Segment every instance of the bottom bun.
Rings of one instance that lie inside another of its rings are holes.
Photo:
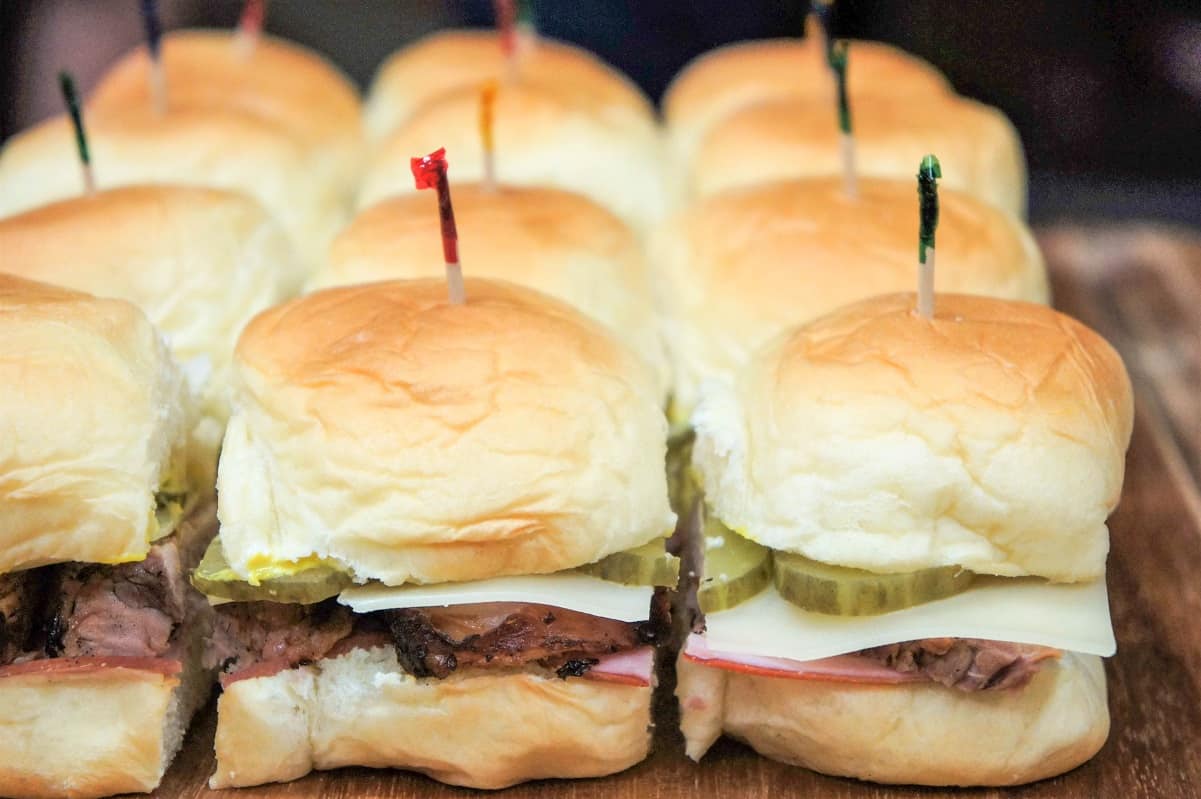
[[[215,744],[217,768],[209,783],[213,790],[297,779],[312,770],[356,766],[409,769],[446,783],[482,789],[498,789],[531,779],[594,777],[619,772],[645,759],[649,751],[651,688],[577,679],[566,680],[528,672],[458,674],[442,680],[417,679],[402,671],[391,648],[357,649],[342,656],[274,675],[233,682],[221,695]]]
[[[1098,657],[1066,653],[1057,661],[1045,665],[1024,689],[965,693],[930,683],[876,686],[755,676],[711,668],[680,658],[678,668],[682,723],[690,757],[698,760],[722,732],[746,743],[766,757],[828,774],[884,783],[941,786],[1002,786],[1024,784],[1063,773],[1089,760],[1103,745],[1110,729],[1104,668]]]
[[[172,674],[139,668],[107,667],[28,671],[0,676],[0,797],[76,797],[80,799],[154,790],[179,749],[191,719],[210,694],[212,674],[199,666],[199,658],[194,656],[181,673]]]

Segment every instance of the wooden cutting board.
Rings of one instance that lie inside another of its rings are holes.
[[[516,799],[586,797],[640,798],[651,797],[881,797],[990,796],[1189,799],[1201,796],[1201,239],[1150,227],[1091,229],[1064,226],[1044,231],[1040,237],[1051,268],[1056,305],[1100,331],[1122,352],[1136,385],[1137,413],[1122,504],[1111,521],[1110,596],[1120,652],[1107,663],[1112,728],[1108,743],[1095,759],[1070,774],[1021,789],[957,791],[884,787],[831,778],[764,760],[745,747],[723,739],[698,766],[683,756],[670,694],[663,692],[657,711],[656,751],[649,760],[622,774],[601,780],[537,783],[508,789],[503,795]],[[156,795],[173,799],[223,795],[243,797],[461,797],[471,793],[404,772],[351,769],[315,774],[293,783],[214,793],[204,787],[213,769],[211,747],[216,710],[210,705],[191,733],[185,747]],[[964,745],[988,746],[986,739]]]

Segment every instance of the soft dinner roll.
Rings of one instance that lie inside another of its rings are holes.
[[[187,30],[163,38],[169,101],[166,115],[156,114],[149,96],[145,50],[133,51],[104,79],[84,113],[98,187],[109,188],[135,184],[182,184],[240,191],[258,200],[287,230],[307,270],[322,261],[330,240],[347,218],[359,175],[362,150],[358,102],[353,87],[333,66],[306,50],[267,38],[248,56],[240,56],[232,34]],[[0,155],[0,217],[82,193],[83,185],[70,121],[62,115],[11,138]]]
[[[216,190],[174,186],[140,186],[104,191],[57,202],[0,221],[0,271],[135,303],[165,336],[201,399],[201,421],[196,433],[195,470],[196,485],[214,485],[217,453],[229,413],[227,393],[234,346],[243,327],[258,312],[295,293],[305,271],[293,253],[287,237],[259,205],[244,195]]]
[[[1018,785],[1061,774],[1090,759],[1104,745],[1109,728],[1105,673],[1099,657],[1068,653],[1044,666],[1027,686],[1017,691],[983,691],[967,694],[933,683],[881,686],[756,676],[710,668],[679,658],[679,695],[689,754],[702,753],[722,731],[747,743],[763,756],[830,774],[886,783],[930,785]]]
[[[363,145],[360,99],[353,83],[338,67],[316,52],[284,40],[261,35],[253,49],[239,47],[238,34],[223,30],[180,30],[167,33],[162,38],[162,54],[171,111],[203,111],[211,109],[235,109],[285,129],[310,148],[316,157],[314,166],[323,171],[323,179],[338,188],[348,203],[360,173]],[[148,56],[143,46],[129,52],[113,66],[96,87],[89,101],[90,110],[97,113],[118,112],[122,109],[145,108],[151,104]]]
[[[440,679],[418,679],[400,669],[393,648],[362,649],[270,676],[240,680],[227,687],[218,704],[220,718],[215,741],[217,768],[209,787],[219,789],[295,779],[311,771],[353,765],[400,768],[422,772],[444,783],[496,790],[531,779],[603,776],[623,770],[643,760],[649,753],[652,687],[555,677],[553,673],[483,671]]]
[[[765,185],[709,198],[671,220],[654,236],[649,260],[659,277],[675,377],[673,421],[686,422],[702,381],[709,377],[729,378],[757,347],[788,327],[876,293],[904,290],[916,285],[918,200],[913,182],[860,179],[858,200],[845,199],[841,178],[834,177]],[[1043,258],[1027,229],[1018,220],[963,193],[942,189],[936,289],[1042,302],[1049,298]]]
[[[984,574],[1045,577],[1053,581],[1088,581],[1103,576],[1108,545],[1106,518],[1118,502],[1132,422],[1131,386],[1120,357],[1101,337],[1077,321],[1040,305],[953,294],[938,295],[933,321],[917,316],[913,294],[891,294],[848,306],[776,338],[742,369],[732,387],[714,380],[692,420],[698,434],[693,456],[713,512],[729,527],[773,549],[797,552],[820,562],[884,572],[902,572],[953,564]]]
[[[910,179],[925,153],[936,152],[941,160],[945,187],[962,190],[1018,216],[1024,216],[1026,208],[1026,167],[1020,140],[1010,121],[999,110],[956,95],[930,95],[878,98],[852,106],[858,175]],[[791,178],[842,174],[840,136],[834,104],[788,100],[763,103],[745,108],[716,124],[705,136],[689,166],[685,193],[695,197],[711,195],[735,187]]]
[[[494,100],[494,128],[496,179],[505,184],[555,187],[584,195],[612,211],[637,230],[644,230],[664,215],[668,206],[658,130],[649,110],[640,103],[608,107],[596,103],[585,94],[550,91],[538,84],[502,84]],[[392,195],[416,191],[410,171],[410,159],[445,146],[450,165],[451,184],[480,181],[484,175],[484,158],[478,122],[480,87],[470,86],[434,99],[382,142],[367,169],[358,204],[364,208]]]
[[[492,30],[448,30],[432,34],[396,52],[380,67],[370,90],[365,115],[365,124],[370,138],[380,140],[400,127],[423,105],[439,97],[492,80],[513,81],[522,85],[538,88],[569,103],[583,103],[596,109],[599,117],[628,115],[652,119],[655,112],[650,102],[630,79],[585,49],[550,39],[520,35],[515,74],[504,56],[499,35]]]
[[[540,293],[501,282],[467,280],[467,304],[450,305],[444,280],[415,280],[329,289],[268,311],[252,321],[238,344],[234,412],[225,440],[218,482],[223,548],[235,573],[250,578],[273,563],[317,556],[345,565],[360,580],[375,578],[386,583],[458,581],[510,574],[548,573],[587,563],[664,535],[673,525],[663,471],[666,429],[654,372],[605,329],[567,306]]]
[[[674,79],[663,97],[663,109],[673,156],[681,163],[689,162],[700,141],[713,125],[741,109],[764,102],[786,100],[803,102],[833,113],[835,84],[826,60],[825,41],[820,29],[811,25],[804,39],[772,39],[740,42],[717,48],[694,58]],[[848,92],[854,109],[879,97],[907,97],[951,94],[951,89],[945,77],[927,62],[885,43],[851,40]]]
[[[669,368],[653,302],[651,282],[640,243],[632,231],[611,213],[582,196],[553,189],[504,187],[489,190],[478,184],[456,185],[453,193],[461,253],[472,276],[507,280],[535,288],[574,306],[606,324],[658,371],[663,392],[667,392]],[[334,242],[326,266],[313,277],[311,288],[396,279],[439,276],[444,272],[436,195],[420,193],[386,200],[361,214]]]
[[[190,404],[183,373],[175,364],[157,331],[136,307],[124,301],[104,299],[0,274],[0,384],[6,388],[0,395],[0,572],[71,560],[106,563],[140,560],[159,530],[154,516],[156,491],[186,454]]]

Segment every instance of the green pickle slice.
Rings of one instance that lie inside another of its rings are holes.
[[[675,587],[679,579],[679,558],[665,551],[666,539],[657,539],[639,547],[615,553],[594,563],[579,567],[579,571],[613,582],[629,585]]]
[[[235,601],[255,601],[266,600],[285,603],[312,604],[337,595],[353,583],[351,576],[332,567],[323,565],[307,568],[294,574],[261,580],[258,585],[251,585],[230,569],[219,536],[211,542],[200,563],[191,575],[191,582],[199,590],[208,596]]]
[[[716,518],[706,518],[703,534],[703,571],[698,588],[698,602],[702,612],[709,613],[730,609],[755,596],[771,583],[771,550],[745,538],[729,529]]]
[[[908,573],[880,574],[854,568],[835,566],[814,561],[794,553],[775,551],[773,557],[775,587],[782,597],[805,610],[828,615],[853,616],[879,615],[950,596],[966,589],[972,582],[974,573],[957,566],[931,568]]]

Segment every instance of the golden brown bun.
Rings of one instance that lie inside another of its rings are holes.
[[[244,576],[269,563],[317,555],[340,561],[362,579],[375,578],[389,584],[470,580],[493,576],[554,572],[647,542],[673,528],[664,472],[666,426],[654,372],[602,326],[547,295],[499,281],[467,280],[467,304],[449,305],[445,281],[428,279],[360,285],[318,292],[262,314],[245,331],[238,345],[234,413],[225,439],[218,482],[223,546],[233,568]]]
[[[0,435],[0,573],[62,561],[119,562],[142,559],[157,528],[154,518],[155,495],[174,459],[187,457],[187,436],[194,418],[184,378],[159,335],[140,310],[125,301],[103,299],[0,274],[0,420],[5,434]]]
[[[695,404],[701,382],[708,377],[729,378],[757,347],[787,328],[873,294],[904,290],[916,285],[917,194],[913,183],[861,178],[857,202],[845,199],[840,178],[820,178],[766,185],[709,198],[676,217],[654,236],[649,259],[662,283],[659,291],[667,320],[667,342],[673,353],[676,421],[684,421]],[[941,191],[941,222],[938,232],[936,289],[1046,303],[1048,290],[1043,257],[1028,230],[1018,220],[958,191]]]
[[[938,295],[933,321],[916,315],[912,293],[875,297],[839,310],[777,338],[740,371],[733,385],[710,382],[693,419],[697,432],[694,459],[713,510],[727,525],[770,547],[799,552],[820,561],[887,573],[954,564],[981,573],[1009,576],[1033,575],[1067,583],[1103,577],[1108,546],[1106,519],[1119,500],[1132,422],[1132,387],[1119,355],[1098,335],[1073,319],[1044,306],[965,295]]]
[[[407,769],[422,772],[439,781],[474,788],[497,789],[533,779],[593,777],[615,773],[642,761],[649,754],[651,689],[522,672],[452,676],[444,680],[417,679],[401,671],[392,648],[353,651],[343,656],[272,676],[237,681],[221,696],[215,746],[218,765],[209,787],[220,789],[296,779],[314,769],[330,769],[353,765]]]
[[[877,97],[852,108],[858,175],[913,180],[922,157],[933,152],[941,160],[944,187],[962,190],[1022,218],[1026,209],[1026,166],[1020,140],[1010,121],[997,109],[957,96],[926,95],[913,97]],[[840,135],[833,106],[785,101],[760,104],[743,109],[715,125],[702,141],[688,173],[688,195],[705,196],[732,188],[791,178],[842,174]]]
[[[236,34],[222,30],[176,30],[163,35],[162,54],[171,111],[235,108],[255,117],[273,121],[313,147],[324,149],[335,157],[336,173],[352,187],[361,156],[363,138],[360,100],[353,82],[335,65],[316,52],[276,37],[262,36],[252,50],[240,50]],[[89,110],[98,113],[118,112],[123,109],[148,107],[152,101],[146,48],[140,46],[124,55],[104,76],[89,99]]]
[[[554,189],[503,187],[490,191],[477,184],[461,184],[453,189],[456,219],[466,271],[474,277],[502,279],[532,287],[568,303],[604,323],[656,369],[664,393],[667,389],[669,369],[665,348],[659,332],[648,270],[638,238],[615,216],[584,197]],[[334,241],[327,264],[309,282],[312,289],[383,280],[441,276],[444,272],[436,194],[425,192],[387,200],[360,214]]]
[[[201,420],[195,434],[198,484],[214,484],[217,452],[229,412],[227,397],[230,365],[238,334],[255,314],[296,292],[305,270],[293,253],[287,237],[259,205],[244,195],[215,190],[172,186],[143,186],[104,191],[63,201],[0,220],[0,252],[4,252],[4,270],[18,276],[135,303],[165,336],[201,399]]]
[[[183,631],[188,640],[183,671],[174,676],[136,668],[111,668],[89,671],[47,671],[0,675],[0,796],[37,799],[88,798],[154,790],[181,746],[192,717],[206,701],[213,685],[212,672],[202,668],[200,656],[208,627],[195,622]],[[215,533],[216,517],[211,504],[200,508],[184,524],[190,528],[186,534],[209,538]]]
[[[804,39],[773,39],[739,42],[708,51],[687,64],[671,83],[664,96],[663,107],[673,155],[687,164],[698,144],[712,126],[737,111],[762,102],[789,100],[810,103],[833,114],[835,86],[826,59],[824,39],[820,31],[811,30]],[[853,110],[877,97],[904,97],[951,94],[951,88],[943,75],[927,62],[883,42],[851,41],[847,88]]]
[[[365,114],[365,124],[371,139],[381,139],[403,125],[418,108],[440,96],[470,88],[475,89],[488,80],[512,81],[538,88],[572,102],[585,101],[603,113],[611,110],[650,118],[655,114],[649,101],[629,78],[585,49],[542,37],[520,42],[516,76],[512,72],[502,52],[498,35],[492,30],[449,30],[432,34],[396,52],[380,68],[372,84]]]
[[[891,686],[862,686],[721,672],[714,691],[712,669],[680,659],[679,666],[681,708],[688,727],[698,731],[710,725],[714,716],[724,732],[745,742],[766,757],[829,774],[885,783],[943,786],[1020,785],[1067,772],[1093,757],[1108,738],[1109,720],[1104,669],[1099,657],[1066,653],[1057,661],[1044,665],[1029,685],[1018,691],[986,691],[964,693],[932,683]],[[704,737],[689,742],[689,753],[697,760],[709,746]],[[710,718],[699,722],[698,713]]]
[[[348,215],[361,170],[363,155],[359,103],[353,86],[334,67],[310,51],[267,37],[248,58],[239,57],[232,34],[210,31],[182,31],[163,38],[168,87],[168,113],[156,115],[149,97],[145,49],[131,51],[104,79],[84,111],[98,187],[107,188],[138,184],[178,184],[236,190],[257,199],[286,229],[307,269],[313,268]],[[70,122],[61,116],[13,137],[0,154],[0,217],[82,193],[83,185]]]
[[[560,94],[532,84],[502,84],[493,103],[496,177],[501,184],[554,187],[584,195],[612,211],[637,230],[642,230],[665,215],[668,206],[659,132],[650,110],[640,105],[604,108],[582,93]],[[361,209],[389,196],[416,191],[410,169],[410,159],[446,147],[451,186],[483,180],[484,158],[478,124],[480,89],[472,86],[435,98],[381,142],[370,163],[358,198]]]

